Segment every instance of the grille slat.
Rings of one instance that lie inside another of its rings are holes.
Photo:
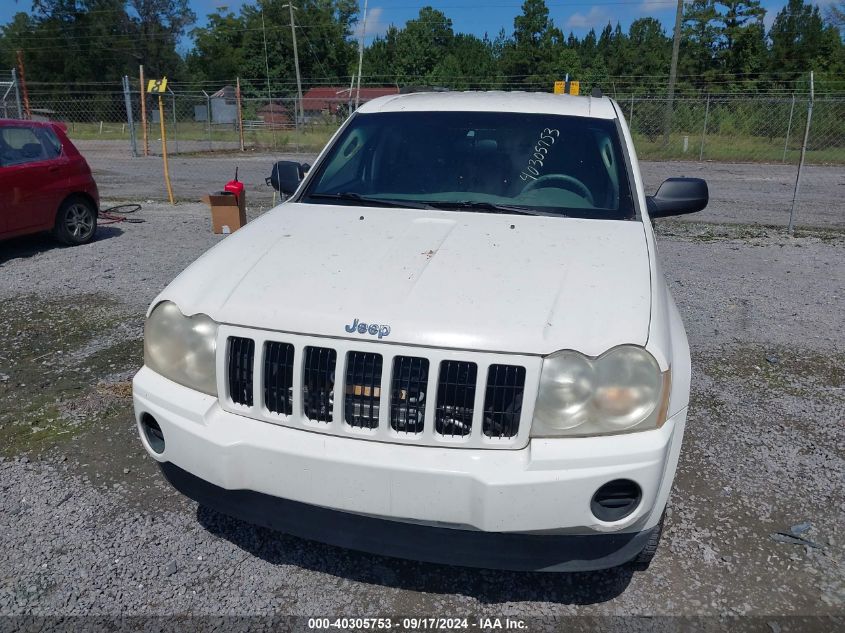
[[[536,389],[536,368],[531,359],[517,356],[492,355],[490,364],[444,358],[438,351],[430,355],[423,349],[407,348],[420,356],[387,355],[387,370],[382,352],[391,348],[363,343],[353,344],[369,351],[353,351],[345,345],[334,348],[268,340],[263,336],[231,336],[226,332],[225,384],[233,407],[251,408],[248,412],[231,409],[236,413],[295,427],[310,423],[325,423],[316,430],[337,435],[351,434],[354,430],[367,430],[373,440],[438,446],[447,444],[484,448],[508,448],[527,441],[527,428],[521,428],[527,388]],[[389,427],[381,430],[380,417],[385,407]],[[263,400],[257,408],[253,395],[258,388]],[[335,409],[335,394],[341,397],[339,414]],[[487,358],[467,352],[466,358]],[[343,355],[341,366],[337,366],[338,354]],[[430,416],[432,427],[427,426],[426,415]],[[262,358],[255,358],[257,346]],[[339,369],[341,384],[336,384]],[[510,361],[526,364],[504,364]]]
[[[254,340],[241,337],[228,337],[228,386],[231,399],[235,403],[248,406],[253,406],[253,365],[255,345]]]
[[[345,388],[345,421],[352,427],[373,429],[378,427],[381,395],[382,358],[380,354],[357,352],[348,352],[347,357],[347,366]]]
[[[305,348],[304,358],[302,394],[304,415],[312,421],[333,422],[334,387],[336,362],[336,351],[333,349],[309,346]]]
[[[522,410],[526,371],[524,367],[517,366],[496,364],[489,367],[485,393],[484,411],[482,431],[485,436],[493,438],[511,438],[518,434]]]
[[[435,417],[435,430],[441,435],[452,437],[469,435],[472,425],[477,377],[477,365],[471,362],[459,361],[442,361],[440,367],[440,373],[438,379],[438,390]]]
[[[265,344],[264,367],[263,373],[265,406],[272,412],[285,415],[291,415],[293,408],[293,385],[294,347],[290,344],[269,341]]]
[[[416,357],[399,356],[394,357],[391,390],[391,428],[399,433],[418,434],[423,432],[428,385],[429,363],[428,359]]]

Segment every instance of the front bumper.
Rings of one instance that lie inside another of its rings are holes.
[[[277,520],[282,508],[258,518],[247,511],[269,497],[305,505],[388,521],[397,533],[426,526],[462,539],[471,530],[482,541],[491,537],[476,532],[494,533],[508,538],[516,535],[583,537],[570,542],[583,544],[584,536],[609,536],[598,558],[576,561],[565,569],[594,569],[619,564],[636,555],[663,512],[674,475],[685,423],[686,408],[672,417],[659,430],[593,438],[534,439],[522,450],[493,450],[426,447],[383,443],[325,435],[271,424],[222,411],[215,398],[178,385],[145,367],[136,375],[133,383],[136,419],[147,413],[155,418],[163,431],[166,446],[161,454],[154,453],[141,432],[143,444],[155,460],[178,467],[162,466],[168,478],[190,481],[191,485],[173,484],[205,504],[227,511],[212,500],[223,497],[216,489],[259,493],[254,498],[245,493],[238,495],[233,512],[255,522],[299,533]],[[600,522],[590,511],[590,499],[601,485],[618,478],[632,479],[642,488],[642,500],[632,515],[613,523]],[[323,541],[337,542],[316,531],[307,531],[300,535]],[[373,551],[361,541],[346,546]],[[176,477],[180,470],[194,477]],[[192,494],[188,488],[205,490]],[[410,556],[431,560],[417,553]],[[211,486],[194,485],[198,480]]]

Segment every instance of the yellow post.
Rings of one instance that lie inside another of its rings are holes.
[[[159,91],[158,99],[160,118],[160,124],[162,147],[163,164],[165,181],[168,194],[171,205],[175,205],[171,184],[169,172],[167,150],[167,143],[165,125],[165,119],[163,101],[161,93]]]

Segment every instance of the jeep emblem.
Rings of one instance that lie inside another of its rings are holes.
[[[379,339],[389,336],[391,329],[389,325],[370,324],[363,322],[356,318],[351,324],[345,326],[346,332],[351,333],[368,334],[373,336],[377,335]]]

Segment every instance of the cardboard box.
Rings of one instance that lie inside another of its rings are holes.
[[[238,199],[231,193],[218,192],[204,196],[200,199],[211,207],[212,229],[214,234],[228,234],[237,230],[246,224],[245,199],[245,191]]]

